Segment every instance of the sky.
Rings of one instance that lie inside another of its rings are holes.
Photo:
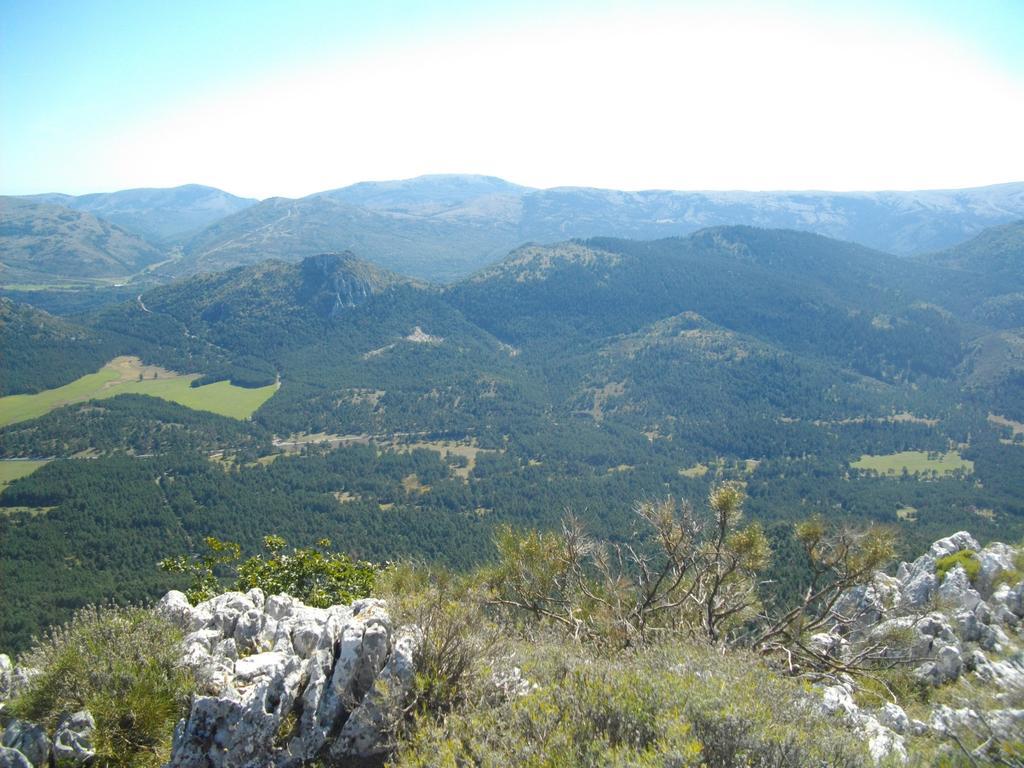
[[[922,1],[693,0],[462,2],[191,0],[0,0],[0,194],[71,193],[203,183],[248,197],[296,197],[361,181],[410,177],[431,173],[480,173],[536,187],[572,185],[623,189],[748,190],[811,189],[846,190],[956,188],[1024,180],[1024,0]]]

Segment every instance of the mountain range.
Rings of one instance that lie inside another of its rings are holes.
[[[198,272],[220,270],[272,258],[294,260],[324,252],[349,250],[386,268],[436,283],[450,283],[498,261],[510,250],[525,243],[549,244],[575,238],[605,237],[652,239],[685,235],[710,226],[739,224],[810,231],[901,256],[914,256],[943,250],[966,240],[986,228],[1024,218],[1024,183],[958,190],[902,192],[733,192],[623,191],[570,187],[535,189],[484,176],[440,175],[397,181],[365,182],[296,199],[274,197],[259,202],[197,185],[161,190],[145,189],[79,196],[52,194],[26,198],[31,202],[79,212],[80,218],[63,217],[59,231],[46,223],[58,215],[52,207],[30,209],[8,197],[3,204],[5,223],[0,231],[0,260],[6,285],[65,281],[85,276],[148,282],[163,281]],[[96,220],[135,236],[129,247],[141,253],[125,259],[124,244],[111,242],[105,266],[92,265],[85,256],[96,250]],[[67,252],[66,259],[45,258],[56,246]]]

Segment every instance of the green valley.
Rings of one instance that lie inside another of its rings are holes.
[[[794,522],[819,512],[836,524],[878,523],[892,526],[905,553],[966,525],[981,538],[1024,536],[1024,451],[1012,443],[1023,362],[999,353],[1014,341],[965,313],[1003,286],[964,280],[959,267],[908,260],[802,232],[721,226],[687,237],[645,242],[606,238],[516,249],[505,262],[445,289],[412,280],[346,254],[320,254],[295,263],[272,261],[189,278],[108,304],[79,302],[77,314],[62,319],[7,301],[8,397],[1,399],[0,459],[88,456],[87,460],[55,461],[10,484],[0,497],[0,578],[13,586],[0,612],[0,632],[7,647],[19,647],[35,631],[88,601],[146,599],[175,581],[151,569],[156,560],[193,551],[206,535],[234,540],[251,552],[272,532],[303,547],[326,535],[347,551],[378,562],[409,555],[462,568],[486,560],[496,526],[549,529],[571,508],[601,536],[617,542],[630,535],[632,505],[651,497],[700,498],[722,480],[744,484],[749,510],[773,542],[787,541]],[[782,558],[770,577],[779,600],[798,593],[804,574],[786,569]],[[62,354],[79,367],[61,368]]]

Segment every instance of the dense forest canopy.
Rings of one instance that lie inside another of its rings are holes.
[[[981,538],[1016,539],[1024,531],[1024,333],[1014,313],[1022,289],[1019,268],[1024,226],[1015,224],[932,258],[904,259],[804,232],[721,226],[686,237],[644,242],[606,238],[518,248],[506,260],[446,289],[390,273],[347,254],[314,256],[294,264],[275,261],[199,276],[105,301],[49,294],[42,303],[64,317],[12,300],[0,299],[3,370],[0,415],[22,408],[26,398],[70,384],[121,355],[140,359],[140,369],[192,375],[192,387],[225,380],[246,388],[280,386],[248,420],[137,394],[51,403],[49,413],[0,428],[0,582],[0,647],[23,648],[31,634],[87,602],[147,599],[177,582],[155,562],[194,550],[207,535],[237,541],[250,553],[272,532],[305,547],[326,536],[342,551],[375,562],[411,555],[462,568],[490,557],[495,526],[551,527],[571,508],[605,539],[629,536],[634,503],[656,497],[701,498],[713,481],[734,480],[746,487],[748,515],[761,522],[774,546],[785,549],[793,522],[819,512],[831,520],[876,521],[894,526],[904,555],[943,534],[968,526]],[[781,594],[797,589],[801,578],[778,557],[772,588]]]

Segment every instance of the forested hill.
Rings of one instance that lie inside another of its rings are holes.
[[[34,202],[12,197],[0,197],[0,283],[17,283],[46,282],[56,274],[68,279],[109,278],[132,274],[162,259],[161,251],[140,238],[109,222],[85,212],[73,211],[61,206]]]
[[[520,247],[500,263],[444,289],[386,271],[350,254],[320,254],[292,263],[274,260],[182,280],[66,321],[12,303],[4,304],[7,389],[30,399],[0,399],[0,416],[31,401],[37,418],[16,415],[0,432],[0,459],[13,481],[0,495],[0,581],[15,585],[0,625],[15,645],[75,605],[105,599],[143,598],[173,583],[151,569],[156,559],[194,549],[205,535],[234,539],[250,550],[268,533],[279,533],[301,546],[326,535],[347,550],[377,561],[408,554],[462,566],[486,557],[496,524],[548,528],[570,507],[612,540],[627,534],[634,501],[668,494],[701,499],[712,481],[738,480],[748,487],[750,515],[764,523],[772,540],[787,540],[791,522],[818,510],[839,522],[888,522],[908,549],[969,524],[983,539],[1024,535],[1024,335],[1005,315],[991,323],[973,309],[1003,298],[1012,283],[966,280],[962,264],[895,257],[807,232],[719,226],[690,235],[647,242],[605,238]],[[111,381],[132,394],[89,402],[90,393],[68,397],[51,389],[118,357]],[[800,574],[772,573],[779,591],[798,589]],[[250,411],[225,406],[261,391]]]

